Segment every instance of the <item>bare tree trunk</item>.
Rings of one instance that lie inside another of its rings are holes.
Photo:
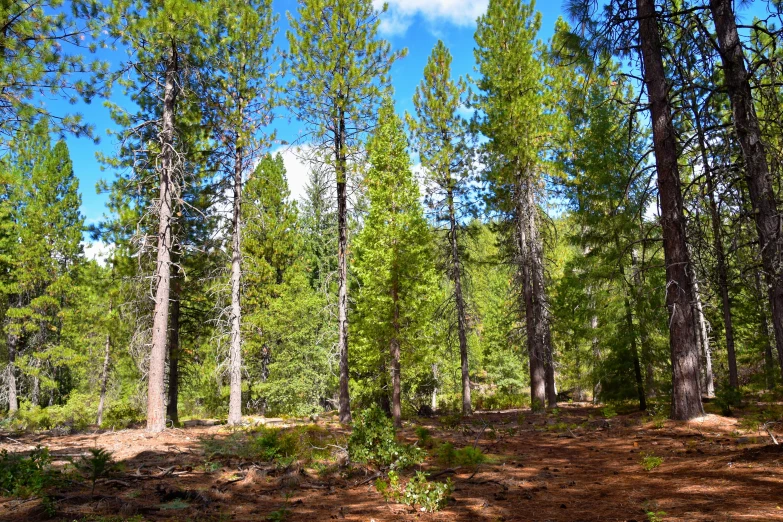
[[[705,363],[705,390],[707,397],[713,398],[715,394],[714,379],[711,356],[711,349],[709,341],[708,331],[706,321],[704,316],[702,303],[699,291],[698,283],[694,275],[693,282],[695,305],[695,309],[698,320],[698,338],[701,342]]]
[[[437,386],[438,376],[438,370],[437,363],[433,363],[432,365],[433,379],[434,383],[435,381],[435,385],[433,388],[431,399],[431,408],[434,413],[437,409],[437,394],[438,390]]]
[[[172,45],[171,54],[166,64],[166,72],[162,119],[162,127],[159,137],[161,149],[160,158],[160,181],[159,222],[156,270],[155,274],[156,286],[152,338],[149,366],[147,412],[147,430],[151,432],[159,432],[164,430],[166,421],[164,396],[165,390],[165,364],[167,344],[169,311],[171,254],[172,246],[173,194],[175,186],[174,173],[174,126],[176,103],[178,92],[178,58],[176,48]]]
[[[531,409],[535,412],[544,412],[546,402],[546,378],[545,357],[536,332],[536,322],[535,301],[531,258],[535,255],[530,250],[528,213],[531,212],[526,194],[529,189],[525,180],[523,180],[520,173],[516,188],[516,236],[517,262],[522,288],[522,305],[525,315],[531,391]]]
[[[235,152],[236,153],[233,178],[233,206],[232,229],[231,295],[231,332],[229,356],[230,389],[228,421],[228,425],[239,425],[242,420],[242,384],[241,380],[242,362],[241,348],[242,344],[241,333],[241,282],[242,275],[241,260],[241,230],[242,226],[241,209],[243,157],[242,146],[237,146]]]
[[[348,231],[347,210],[347,174],[346,129],[345,114],[341,108],[339,112],[338,132],[335,138],[337,173],[338,241],[338,343],[340,375],[339,380],[339,420],[341,424],[349,424],[352,419],[350,407],[349,382],[348,327],[348,297],[347,264]]]
[[[173,268],[174,273],[172,277],[172,290],[170,302],[170,323],[168,345],[169,367],[167,414],[174,426],[179,426],[178,415],[179,369],[180,347],[180,321],[181,291],[181,271],[178,266],[174,265]]]
[[[467,338],[466,308],[462,286],[462,269],[458,245],[458,229],[453,192],[450,188],[447,193],[449,218],[449,237],[451,252],[451,277],[454,287],[458,325],[458,337],[460,350],[462,393],[462,415],[472,415],[472,410]]]
[[[746,164],[746,178],[760,244],[761,254],[768,290],[772,321],[781,373],[783,374],[783,281],[781,277],[782,247],[781,219],[779,215],[760,127],[753,100],[743,51],[738,33],[731,0],[710,0],[710,8],[715,24],[723,67],[725,86],[731,100],[734,124]]]
[[[399,308],[398,281],[395,279],[392,287],[393,325],[393,333],[390,346],[392,381],[392,418],[396,427],[402,427],[401,416],[401,402],[400,347],[400,317]]]
[[[666,301],[669,314],[670,343],[672,364],[672,419],[687,420],[703,414],[699,380],[699,349],[695,340],[692,301],[692,287],[688,270],[689,263],[685,231],[685,226],[678,163],[676,137],[673,125],[661,49],[661,45],[654,0],[636,0],[639,22],[640,43],[651,116],[661,212],[661,221],[667,278]]]
[[[99,403],[97,413],[96,424],[100,427],[102,423],[104,411],[106,394],[107,390],[110,361],[111,337],[110,333],[106,334],[104,353],[104,357],[101,376],[101,383]],[[111,304],[110,306],[110,313],[111,311]]]

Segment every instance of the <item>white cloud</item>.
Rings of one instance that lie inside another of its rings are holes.
[[[85,256],[88,260],[93,260],[102,266],[106,266],[109,257],[113,249],[113,246],[101,241],[97,241],[88,243],[82,242],[82,244]]]
[[[382,17],[380,30],[385,34],[403,34],[413,22],[415,16],[421,16],[426,20],[432,23],[441,21],[453,24],[457,26],[465,26],[473,24],[479,16],[486,11],[488,0],[373,0],[374,6],[378,9],[382,8],[384,3],[388,3],[389,9]]]
[[[279,153],[282,157],[286,171],[286,176],[292,200],[299,201],[303,200],[311,169],[311,165],[307,158],[307,154],[311,151],[311,147],[306,145],[300,146],[286,146],[278,148],[272,152],[273,156]]]

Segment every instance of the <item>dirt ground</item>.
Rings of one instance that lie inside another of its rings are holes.
[[[224,426],[170,429],[159,435],[146,434],[143,430],[102,431],[60,436],[49,434],[0,434],[0,449],[23,453],[40,444],[49,447],[56,461],[80,455],[89,448],[101,447],[111,451],[124,470],[99,481],[93,495],[87,482],[72,481],[51,494],[58,511],[53,520],[246,521],[279,520],[315,522],[333,520],[360,521],[568,521],[760,521],[783,520],[783,446],[775,446],[766,432],[747,432],[739,428],[736,419],[711,415],[686,423],[654,423],[640,413],[603,419],[599,410],[586,405],[564,405],[556,415],[534,415],[525,410],[479,413],[447,429],[437,418],[420,420],[416,425],[428,426],[435,438],[463,447],[476,444],[490,458],[476,469],[458,469],[441,474],[436,480],[452,479],[455,489],[446,509],[430,514],[401,504],[387,503],[374,488],[371,471],[336,472],[326,477],[304,467],[277,473],[251,463],[231,459],[207,464],[202,440],[229,436]],[[38,500],[0,499],[0,521],[47,520]],[[644,454],[664,459],[658,467],[646,472],[640,462]],[[400,432],[410,443],[416,440],[413,423]],[[430,458],[421,468],[435,473],[442,470]],[[342,429],[331,421],[318,421],[337,433]]]

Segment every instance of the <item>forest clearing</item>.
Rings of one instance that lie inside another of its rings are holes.
[[[622,414],[585,404],[568,404],[544,416],[525,410],[478,412],[469,419],[449,418],[415,419],[398,432],[398,439],[424,447],[430,454],[421,465],[401,473],[403,482],[421,469],[436,481],[452,480],[453,487],[439,512],[426,512],[418,502],[409,505],[384,497],[375,483],[380,474],[377,467],[347,463],[341,449],[346,447],[347,433],[331,414],[301,422],[273,420],[270,426],[232,430],[228,426],[186,427],[153,435],[141,429],[87,431],[68,435],[41,434],[1,435],[0,449],[21,453],[41,444],[48,445],[54,466],[62,470],[91,448],[101,447],[111,452],[120,467],[97,478],[94,494],[88,477],[72,468],[48,494],[56,509],[55,517],[46,515],[39,499],[1,501],[0,521],[60,520],[67,521],[258,521],[371,520],[576,522],[607,521],[749,521],[782,520],[783,446],[773,444],[764,428],[747,421],[754,415],[746,412],[735,418],[711,414],[682,424],[644,413]],[[294,434],[314,446],[334,445],[333,450],[304,452],[292,459],[267,462],[251,441],[275,431]],[[447,443],[456,448],[475,447],[486,459],[457,465],[437,449]],[[779,425],[772,434],[781,439],[783,432]]]
[[[537,4],[530,0],[1,0],[0,5],[0,521],[319,520],[560,521],[696,521],[783,520],[783,4],[783,0],[568,0]]]

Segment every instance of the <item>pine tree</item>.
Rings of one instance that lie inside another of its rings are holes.
[[[32,128],[22,126],[14,141],[9,160],[16,185],[9,200],[11,211],[8,227],[13,244],[9,253],[9,267],[2,285],[7,308],[5,314],[4,329],[9,358],[7,374],[9,411],[18,409],[17,369],[31,378],[30,400],[35,404],[39,403],[42,383],[45,391],[57,387],[46,367],[53,371],[59,366],[58,353],[61,341],[63,311],[73,300],[74,272],[81,259],[81,241],[84,224],[79,210],[81,199],[78,193],[78,184],[66,144],[61,140],[51,148],[48,122],[44,119]]]
[[[88,101],[98,94],[103,94],[100,83],[107,73],[107,64],[97,60],[87,63],[83,54],[66,52],[68,48],[84,48],[84,37],[97,37],[101,28],[101,3],[93,0],[74,0],[68,3],[68,9],[64,8],[62,0],[16,0],[0,4],[0,19],[2,23],[2,34],[0,38],[0,89],[4,94],[0,102],[0,135],[10,139],[16,131],[32,124],[42,117],[49,119],[51,125],[76,134],[92,135],[92,125],[84,122],[79,114],[57,115],[51,114],[44,100],[49,97],[62,98],[74,103],[80,99]],[[92,42],[88,48],[91,53],[97,50],[98,42]]]
[[[175,225],[175,203],[182,191],[182,143],[177,140],[178,105],[186,94],[198,85],[187,83],[201,78],[195,72],[212,48],[203,44],[203,37],[214,29],[215,5],[196,1],[182,1],[144,2],[140,0],[123,0],[112,4],[108,10],[107,26],[111,36],[118,38],[135,52],[130,63],[140,75],[123,81],[124,86],[137,94],[137,100],[143,102],[137,115],[128,115],[115,106],[114,117],[126,127],[123,154],[131,157],[133,162],[155,171],[158,177],[157,200],[154,206],[157,218],[157,237],[153,320],[148,376],[147,430],[155,432],[165,429],[165,364],[168,347],[170,302],[172,281],[173,230]],[[154,77],[158,92],[152,95],[140,87]]]
[[[425,326],[432,318],[430,290],[435,281],[434,268],[429,262],[431,244],[430,231],[421,209],[419,188],[412,175],[405,134],[402,122],[395,113],[391,101],[387,100],[380,110],[378,125],[368,143],[370,169],[366,177],[370,207],[361,232],[356,239],[356,273],[362,287],[355,306],[360,339],[382,354],[388,350],[388,359],[391,376],[391,413],[396,426],[401,426],[401,353],[413,350]]]
[[[323,332],[329,328],[323,315],[324,295],[317,289],[311,288],[305,270],[307,263],[303,232],[296,205],[288,200],[290,196],[282,156],[264,156],[251,177],[247,180],[242,209],[245,226],[242,232],[244,268],[244,302],[243,327],[247,357],[245,369],[250,377],[249,385],[250,399],[260,403],[261,411],[307,414],[314,413],[326,395],[329,383],[327,365],[331,337],[324,339]]]
[[[468,141],[467,123],[459,116],[458,111],[465,101],[467,86],[463,80],[453,81],[451,77],[451,55],[442,41],[437,41],[425,67],[424,76],[414,95],[414,102],[417,118],[407,117],[413,136],[414,148],[419,155],[426,179],[427,203],[434,213],[435,221],[446,228],[447,245],[446,260],[447,272],[453,287],[453,300],[455,304],[461,365],[462,393],[462,413],[469,416],[472,411],[469,367],[467,309],[464,288],[464,271],[461,242],[463,233],[463,221],[470,210],[469,175],[471,164],[471,152]]]
[[[538,193],[542,184],[541,157],[545,146],[545,116],[542,107],[545,102],[541,86],[545,74],[535,53],[535,37],[540,26],[540,14],[535,13],[534,5],[515,0],[498,0],[490,2],[486,15],[480,18],[476,34],[478,70],[482,75],[477,84],[479,90],[476,105],[484,115],[478,123],[478,130],[490,140],[483,147],[484,161],[488,165],[487,177],[491,187],[491,203],[494,209],[510,217],[513,223],[514,255],[520,277],[522,309],[525,313],[531,378],[531,399],[534,409],[541,410],[546,402],[551,408],[557,405],[545,276],[543,245],[538,204]]]
[[[714,21],[723,67],[724,84],[731,101],[734,127],[741,145],[746,169],[745,174],[759,240],[759,245],[768,291],[773,326],[781,373],[783,376],[783,240],[781,236],[780,215],[771,177],[767,154],[751,89],[743,51],[731,2],[726,0],[710,0],[710,9]]]
[[[229,174],[232,189],[231,250],[231,293],[229,369],[230,389],[228,423],[235,426],[241,422],[242,407],[241,400],[242,345],[241,328],[241,291],[242,269],[241,235],[241,207],[243,178],[260,153],[269,146],[270,137],[259,131],[271,122],[276,92],[275,78],[272,72],[271,47],[276,33],[275,24],[278,16],[272,14],[271,0],[260,0],[242,3],[227,2],[220,9],[218,40],[212,44],[217,50],[214,60],[213,79],[218,81],[211,117],[220,136],[220,148],[224,151],[222,167]]]
[[[340,378],[339,401],[340,423],[351,422],[349,391],[348,336],[348,184],[350,175],[364,152],[362,143],[373,126],[382,94],[389,84],[388,73],[393,62],[404,53],[392,53],[388,42],[377,38],[380,20],[371,0],[299,0],[298,18],[288,15],[291,29],[288,33],[290,70],[293,78],[289,84],[288,104],[298,119],[307,125],[307,134],[302,138],[310,141],[320,153],[319,157],[334,175],[336,181],[338,237],[338,347],[340,362]]]

